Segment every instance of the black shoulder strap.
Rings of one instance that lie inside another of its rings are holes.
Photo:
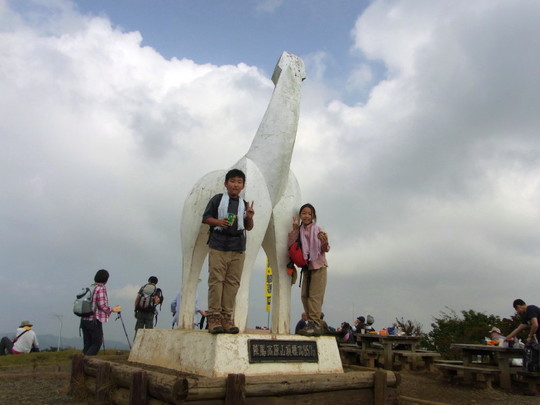
[[[215,218],[217,218],[219,214],[218,215],[219,206],[223,197],[224,193],[219,193],[212,197],[211,201],[218,196],[220,196],[219,201],[218,200],[216,207],[215,205],[215,209],[212,210],[212,215],[216,214],[215,215]],[[209,244],[212,234],[215,228],[215,226],[209,226],[207,244]]]
[[[160,309],[161,311],[163,300],[164,302],[164,298],[162,290],[160,288],[156,288],[156,290],[155,294],[159,297],[160,301],[159,303]]]
[[[298,230],[299,230],[298,236],[296,241],[298,245],[299,248],[302,249],[301,235],[302,229],[302,225],[301,223]]]
[[[28,329],[25,330],[16,337],[13,341],[14,344],[23,334],[24,334],[30,330]]]
[[[139,290],[138,294],[142,296],[143,295],[143,291],[146,286],[148,285],[148,283],[142,286],[141,287]]]

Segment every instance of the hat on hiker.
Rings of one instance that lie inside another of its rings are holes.
[[[22,321],[20,325],[20,327],[26,327],[24,326],[30,327],[34,326],[28,321],[26,320],[24,321]]]
[[[496,333],[501,334],[501,330],[500,329],[496,327],[492,327],[490,331],[489,332],[489,333],[496,332]]]

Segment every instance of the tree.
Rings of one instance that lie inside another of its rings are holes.
[[[458,353],[451,350],[450,347],[452,343],[483,343],[485,338],[492,327],[498,327],[505,334],[510,332],[515,321],[503,320],[498,316],[494,315],[488,315],[473,310],[461,311],[461,317],[453,310],[448,308],[448,312],[441,312],[440,317],[434,317],[435,322],[431,324],[432,329],[426,336],[424,344],[428,349],[439,352],[445,358],[459,358]]]
[[[406,335],[411,336],[422,336],[423,334],[422,330],[422,326],[419,322],[415,321],[407,320],[405,321],[403,317],[399,319],[397,317],[396,319],[396,323],[393,324],[394,328],[397,327],[401,329]]]

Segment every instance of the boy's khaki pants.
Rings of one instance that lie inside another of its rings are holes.
[[[222,314],[232,316],[235,304],[237,292],[240,285],[245,256],[244,252],[230,251],[221,251],[210,248],[209,259],[208,300],[208,310],[209,314]]]

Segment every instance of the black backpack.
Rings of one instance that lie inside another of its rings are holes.
[[[540,351],[539,344],[535,342],[526,345],[524,350],[523,365],[526,371],[533,372],[540,372]]]

